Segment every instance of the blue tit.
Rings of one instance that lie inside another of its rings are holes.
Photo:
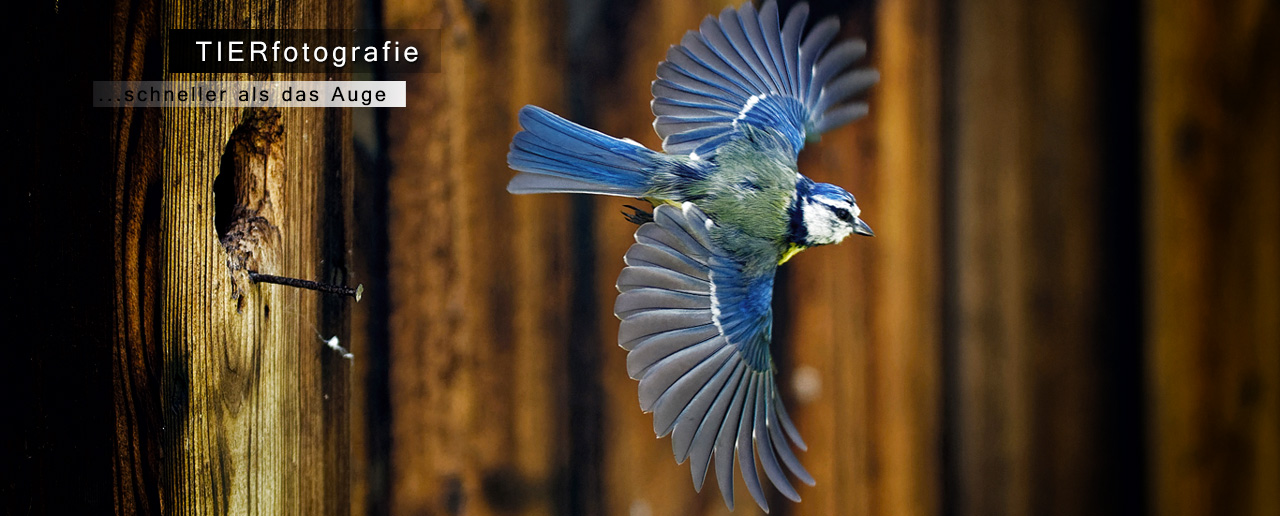
[[[837,243],[853,233],[872,236],[853,195],[838,186],[816,182],[797,172],[797,156],[804,145],[822,133],[866,115],[868,104],[850,100],[879,80],[874,69],[850,69],[866,52],[863,41],[847,41],[828,48],[839,28],[838,20],[826,18],[804,33],[809,8],[803,2],[792,9],[781,23],[776,3],[768,1],[757,11],[751,3],[710,16],[669,50],[652,85],[654,127],[663,140],[664,153],[578,125],[538,107],[525,106],[518,115],[523,130],[514,136],[507,161],[518,173],[507,187],[514,194],[565,192],[644,198],[656,205],[650,219],[635,232],[636,242],[625,254],[614,312],[621,320],[618,342],[627,352],[628,375],[638,380],[641,409],[653,413],[654,430],[659,437],[669,435],[677,464],[689,459],[695,489],[700,491],[713,458],[718,485],[726,504],[732,509],[734,453],[752,498],[768,511],[756,461],[775,488],[794,502],[800,499],[786,472],[812,486],[814,482],[791,448],[807,449],[783,406],[770,349],[772,326],[772,294],[776,269],[796,253],[809,247]]]

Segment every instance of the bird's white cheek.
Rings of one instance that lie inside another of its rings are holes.
[[[811,207],[804,211],[804,220],[809,241],[817,243],[830,243],[838,240],[836,233],[836,227],[830,217],[824,214],[825,209],[812,204]]]

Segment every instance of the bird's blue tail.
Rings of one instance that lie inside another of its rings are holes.
[[[569,121],[539,107],[528,105],[520,110],[519,121],[524,130],[514,136],[507,159],[510,167],[521,172],[508,183],[508,191],[515,194],[542,193],[584,193],[636,197],[643,197],[649,187],[648,178],[650,173],[659,163],[661,154],[628,140],[617,139]]]

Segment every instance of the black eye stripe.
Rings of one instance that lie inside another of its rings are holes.
[[[840,219],[847,222],[852,222],[852,216],[849,211],[843,208],[837,208],[839,207],[833,209],[836,216]]]

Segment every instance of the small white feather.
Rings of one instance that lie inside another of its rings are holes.
[[[328,347],[333,350],[342,354],[342,357],[349,360],[353,358],[353,354],[340,345],[339,339],[336,335],[325,341]]]

